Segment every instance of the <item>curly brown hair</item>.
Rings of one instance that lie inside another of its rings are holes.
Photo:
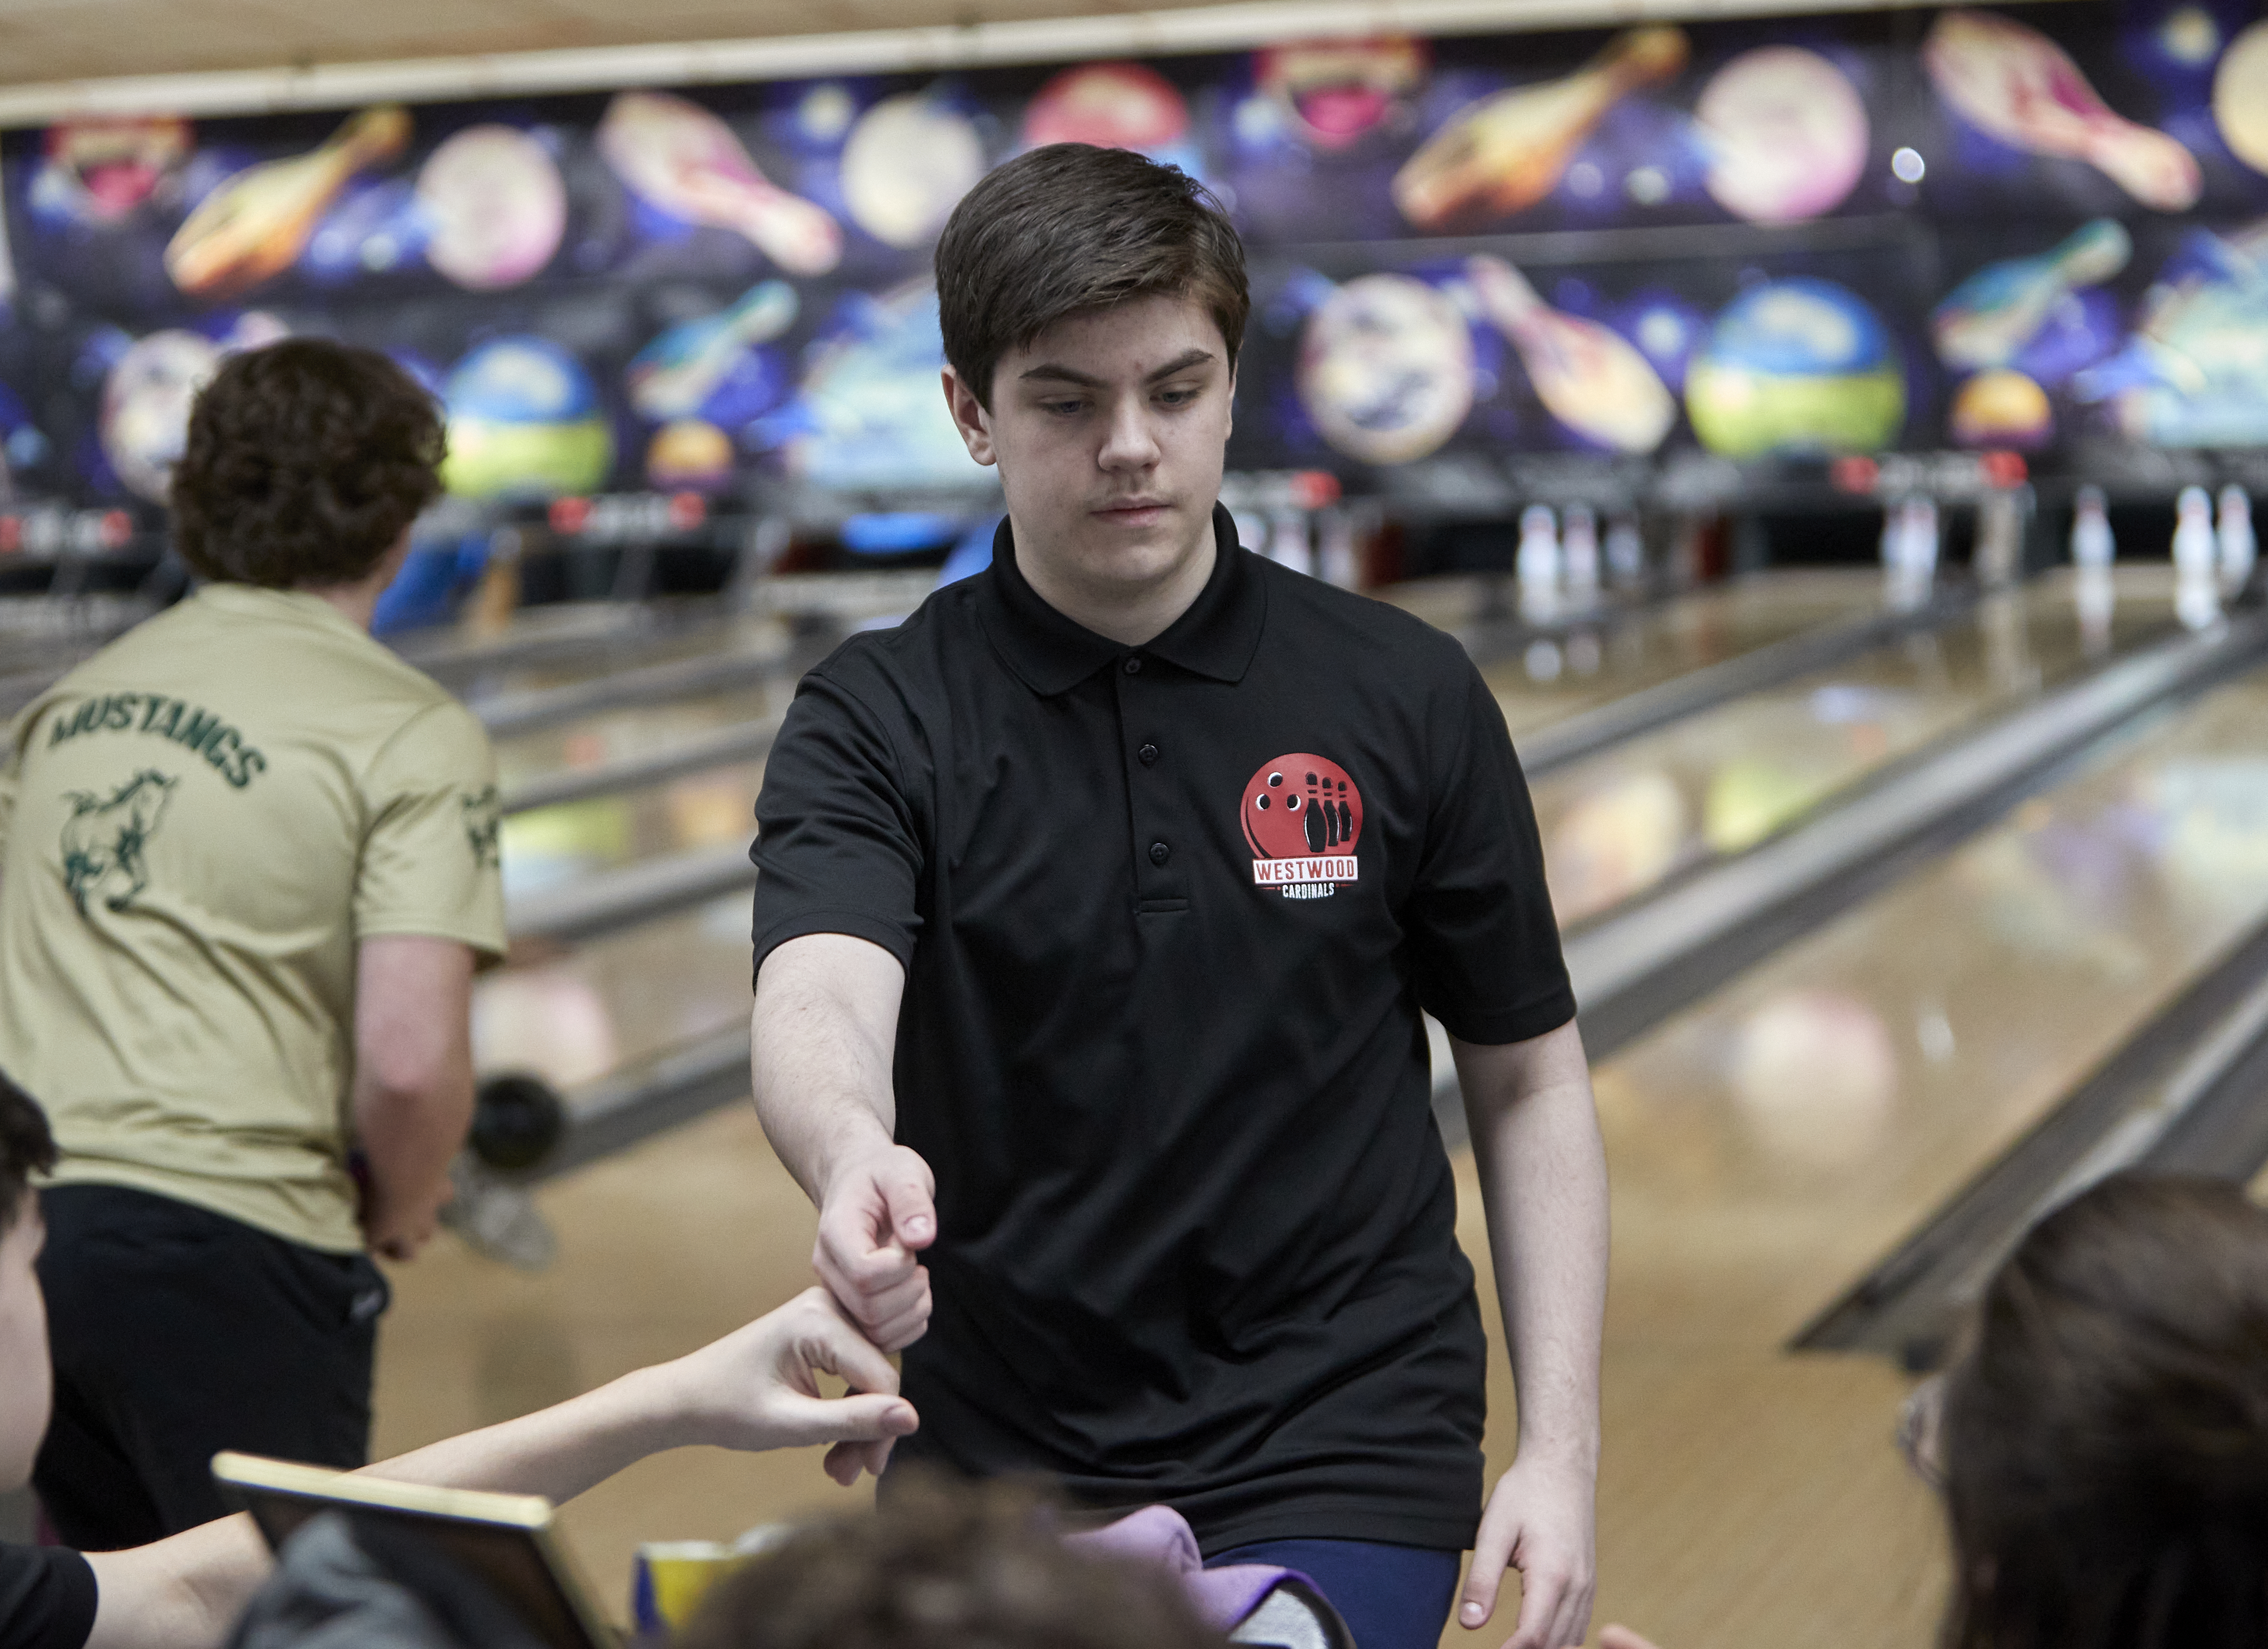
[[[176,546],[193,569],[212,580],[278,588],[353,583],[368,575],[441,490],[437,472],[446,446],[442,413],[432,397],[393,361],[372,350],[314,339],[291,339],[232,357],[195,399],[183,455],[172,474],[171,492]]]
[[[1228,1649],[1167,1576],[1066,1547],[1034,1496],[1010,1483],[961,1484],[918,1469],[894,1479],[874,1511],[816,1521],[717,1586],[676,1643],[675,1649]]]
[[[998,167],[970,190],[953,212],[936,250],[935,265],[945,354],[959,376],[987,408],[998,361],[1066,316],[1151,296],[1193,299],[1206,310],[1222,335],[1231,368],[1235,364],[1250,306],[1242,242],[1216,198],[1186,173],[1130,151],[1066,143],[1037,148]]]

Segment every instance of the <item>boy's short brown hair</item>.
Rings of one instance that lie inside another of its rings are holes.
[[[893,1486],[873,1510],[814,1522],[717,1586],[677,1643],[677,1649],[1228,1649],[1168,1575],[1071,1548],[1057,1536],[1034,1496],[1012,1483],[961,1484],[916,1468],[893,1475]]]
[[[442,415],[432,397],[394,362],[375,351],[315,339],[293,339],[232,357],[195,400],[183,456],[172,472],[171,490],[176,546],[193,569],[210,579],[278,588],[354,583],[372,571],[414,519],[441,492],[437,469],[446,448]]]
[[[4,1073],[0,1073],[0,1235],[13,1228],[20,1211],[32,1174],[51,1171],[56,1160],[56,1147],[45,1115],[37,1104]]]
[[[1241,345],[1250,303],[1241,241],[1219,203],[1203,186],[1181,171],[1125,151],[1062,143],[1034,150],[997,168],[976,185],[955,209],[937,247],[936,269],[946,356],[957,373],[988,409],[994,372],[1001,357],[1068,315],[1156,295],[1194,299],[1206,310],[1220,331],[1233,368]]]

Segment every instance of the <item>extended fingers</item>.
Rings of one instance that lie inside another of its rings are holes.
[[[1484,1625],[1492,1615],[1506,1572],[1511,1562],[1519,1527],[1512,1518],[1498,1514],[1495,1496],[1491,1498],[1477,1534],[1459,1609],[1459,1623],[1469,1630]]]

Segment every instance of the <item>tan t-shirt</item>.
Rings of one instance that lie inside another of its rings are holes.
[[[357,941],[378,934],[455,939],[491,957],[504,948],[493,755],[482,727],[458,703],[315,595],[217,584],[143,624],[71,672],[20,714],[0,776],[0,1066],[48,1109],[63,1155],[55,1179],[139,1188],[213,1210],[289,1240],[337,1253],[361,1248],[347,1158]]]

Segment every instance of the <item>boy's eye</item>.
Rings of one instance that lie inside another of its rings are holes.
[[[1044,410],[1053,415],[1063,416],[1073,416],[1083,410],[1085,402],[1078,401],[1061,401],[1042,403]]]

